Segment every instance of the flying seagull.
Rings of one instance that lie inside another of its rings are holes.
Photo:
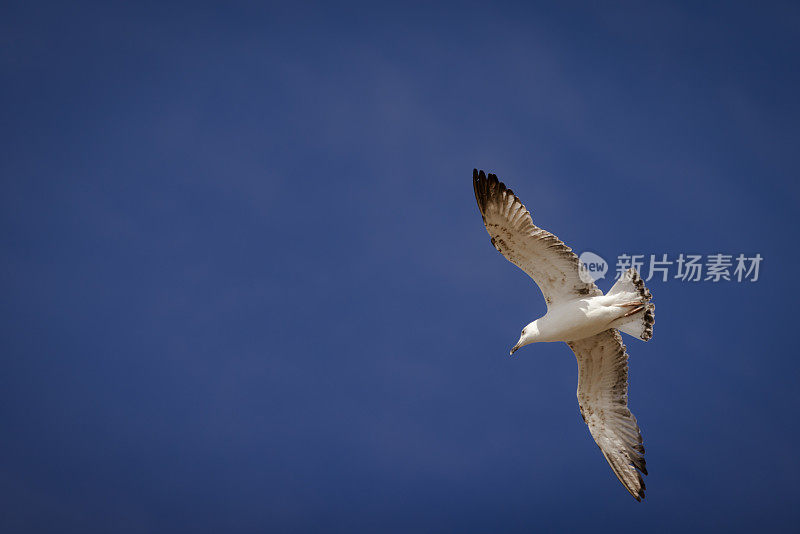
[[[627,270],[605,296],[596,286],[592,278],[581,272],[581,262],[568,246],[551,233],[534,225],[530,214],[515,194],[493,175],[475,169],[473,175],[475,196],[492,244],[501,254],[531,277],[541,290],[547,305],[547,314],[524,327],[519,340],[510,351],[512,355],[523,346],[537,342],[566,342],[575,354],[579,370],[577,395],[581,415],[595,441],[617,477],[637,502],[644,498],[645,484],[641,474],[647,475],[642,438],[636,419],[627,407],[628,374],[627,355],[620,331],[647,342],[653,335],[654,305],[650,302],[651,294],[635,269]]]

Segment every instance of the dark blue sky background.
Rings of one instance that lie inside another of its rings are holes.
[[[593,528],[594,532],[785,531],[797,529],[800,364],[796,340],[800,117],[800,10],[796,4],[669,3],[585,4],[285,4],[33,3],[3,6],[0,16],[0,284],[0,423],[0,529],[4,532],[521,532]],[[765,258],[758,283],[649,282],[658,310],[655,338],[647,344],[627,338],[631,364],[630,404],[643,430],[649,471],[647,501],[638,505],[615,479],[578,414],[575,358],[564,344],[537,344],[507,357],[523,325],[546,311],[540,293],[527,277],[493,250],[480,218],[470,183],[473,166],[495,172],[520,195],[538,222],[579,251],[590,249],[612,260],[620,253],[759,253]]]

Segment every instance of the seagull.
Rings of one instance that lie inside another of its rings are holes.
[[[496,249],[508,260],[530,276],[542,292],[547,305],[547,314],[523,327],[519,340],[510,351],[511,356],[523,346],[538,342],[566,342],[575,354],[578,365],[577,396],[581,415],[595,441],[620,482],[638,502],[644,498],[645,485],[642,475],[647,475],[642,436],[636,420],[628,407],[628,356],[619,331],[648,342],[653,337],[654,305],[649,301],[652,297],[635,268],[626,271],[605,295],[598,289],[574,252],[555,235],[534,225],[530,213],[512,191],[499,181],[496,175],[474,169],[473,176],[475,196],[486,228]]]

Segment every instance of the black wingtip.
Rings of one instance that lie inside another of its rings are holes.
[[[645,498],[645,487],[644,482],[640,477],[640,482],[641,486],[636,491],[635,489],[626,487],[633,498],[637,500],[638,502],[642,502]]]
[[[476,168],[473,171],[473,178],[474,182],[485,182],[491,186],[497,184],[502,190],[506,189],[505,185],[501,182],[499,180],[496,174],[489,173],[487,174],[484,170],[480,170]]]
[[[487,173],[474,167],[473,172],[473,183],[476,199],[481,210],[482,215],[487,203],[493,201],[496,197],[501,198],[510,195],[516,198],[514,192],[498,179],[497,175],[492,173]]]

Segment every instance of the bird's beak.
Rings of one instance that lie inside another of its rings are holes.
[[[512,355],[521,347],[520,343],[517,343],[510,351],[510,355]]]

